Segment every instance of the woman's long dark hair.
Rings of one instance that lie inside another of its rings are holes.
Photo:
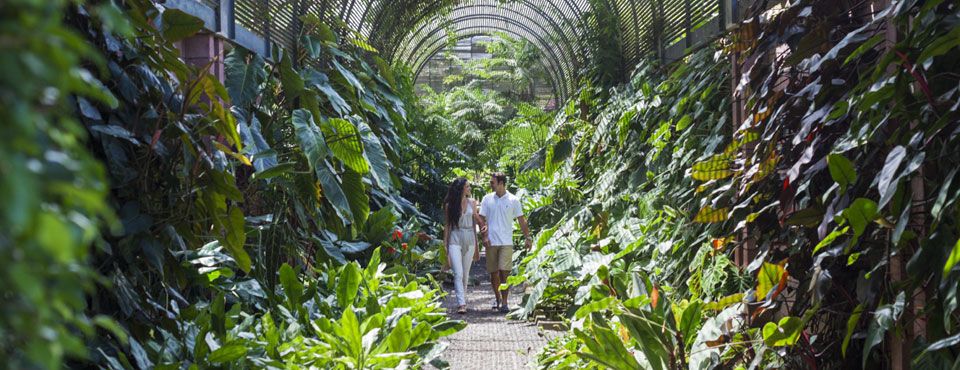
[[[459,220],[462,212],[461,205],[461,201],[463,194],[464,187],[467,181],[467,179],[463,177],[459,177],[450,184],[444,203],[446,224],[455,227],[459,224]]]

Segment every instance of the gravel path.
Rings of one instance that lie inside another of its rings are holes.
[[[475,262],[471,270],[471,283],[466,292],[468,314],[456,314],[457,304],[452,284],[443,285],[448,294],[443,304],[451,318],[467,321],[467,328],[444,339],[450,342],[450,346],[444,351],[441,358],[449,362],[451,369],[518,369],[529,368],[528,363],[534,360],[540,349],[552,338],[561,333],[553,331],[542,330],[532,322],[506,319],[505,314],[493,311],[491,307],[495,298],[485,268],[483,255],[479,261]],[[508,299],[511,308],[516,308],[522,297],[522,287],[516,287],[510,291]]]

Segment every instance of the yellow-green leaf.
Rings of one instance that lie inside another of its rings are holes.
[[[694,164],[692,168],[691,175],[693,179],[701,181],[720,179],[730,177],[733,173],[732,169],[730,168],[732,164],[732,157],[725,154],[713,156],[706,160]]]
[[[342,161],[346,166],[363,175],[368,173],[370,169],[369,164],[364,155],[364,149],[362,141],[356,126],[348,120],[337,118],[333,118],[328,121],[329,125],[324,126],[324,134],[326,138],[326,143],[336,158]]]
[[[955,244],[944,266],[943,271],[943,275],[947,275],[958,261],[960,261],[960,239]]]
[[[694,218],[694,222],[699,223],[715,223],[725,221],[728,217],[729,207],[724,207],[717,209],[715,209],[709,205],[705,205],[700,210]]]
[[[791,346],[795,344],[799,338],[803,328],[803,319],[791,316],[782,318],[778,323],[769,322],[764,325],[762,331],[764,341],[767,345],[772,347],[785,346]]]
[[[782,280],[786,278],[786,272],[783,266],[766,262],[764,262],[758,274],[756,290],[756,298],[758,301],[766,299],[767,295],[780,284]]]
[[[709,302],[704,305],[703,309],[705,310],[718,311],[722,310],[731,305],[738,303],[742,301],[745,293],[737,293],[722,298],[715,302]]]
[[[839,237],[845,234],[849,231],[849,225],[840,229],[834,230],[829,234],[814,247],[812,254],[816,254],[819,250],[831,244]]]

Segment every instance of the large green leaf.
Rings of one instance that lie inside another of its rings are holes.
[[[287,99],[293,99],[301,95],[305,87],[304,81],[293,67],[291,58],[288,53],[283,53],[283,54],[279,68],[281,83]]]
[[[681,314],[677,324],[678,331],[682,336],[687,346],[692,344],[696,336],[697,330],[701,322],[703,303],[697,299],[688,304]]]
[[[299,280],[296,273],[292,267],[285,262],[281,267],[279,271],[280,282],[284,289],[284,293],[292,307],[296,307],[300,305],[303,292],[303,285]]]
[[[246,240],[245,225],[245,219],[241,209],[235,206],[229,210],[226,236],[222,243],[227,249],[236,261],[239,268],[245,272],[250,272],[251,260],[244,248],[244,244]]]
[[[362,176],[356,172],[348,168],[344,170],[341,176],[343,182],[342,187],[347,197],[351,211],[354,217],[354,221],[356,225],[365,225],[370,212],[370,200]]]
[[[364,145],[364,156],[369,164],[372,168],[371,174],[374,180],[380,188],[389,191],[392,187],[390,171],[392,164],[387,157],[379,138],[364,121],[358,121],[357,124],[359,134],[363,141]]]
[[[387,237],[388,237],[393,228],[396,221],[396,216],[392,208],[388,206],[373,212],[367,220],[367,223],[365,228],[364,239],[372,244],[377,245]]]
[[[240,138],[243,143],[242,152],[252,159],[252,163],[258,175],[269,170],[277,165],[277,157],[276,153],[272,151],[262,134],[259,120],[254,115],[250,115],[249,124],[246,118],[246,114],[238,110],[234,110],[234,113],[237,117],[237,127]]]
[[[355,262],[350,262],[343,266],[338,277],[336,289],[336,296],[338,304],[342,307],[347,307],[352,306],[359,291],[362,275],[359,265]]]
[[[405,351],[409,348],[412,330],[412,319],[411,315],[405,315],[398,320],[396,325],[387,336],[383,342],[386,346],[387,352],[400,352]]]
[[[762,332],[764,343],[771,347],[786,346],[791,346],[795,344],[799,338],[803,328],[803,320],[797,317],[788,316],[781,319],[778,323],[768,322],[762,327]]]
[[[335,173],[331,164],[325,160],[316,170],[317,179],[320,183],[325,198],[334,208],[338,216],[345,224],[349,224],[353,216],[349,199],[341,186],[341,182]]]
[[[577,354],[588,359],[612,369],[638,369],[642,367],[631,354],[628,352],[620,338],[611,329],[604,327],[594,326],[591,333],[578,329],[573,330],[577,337],[586,345],[590,352],[589,353],[583,352]],[[659,369],[661,366],[654,366],[654,369]]]
[[[345,306],[343,314],[334,329],[334,333],[338,336],[338,344],[346,349],[347,355],[355,359],[360,359],[363,349],[363,341],[359,322],[352,305]]]
[[[354,88],[359,92],[364,90],[364,87],[354,74],[337,61],[333,59],[333,64],[342,77]]]
[[[665,335],[663,328],[668,324],[665,317],[659,313],[659,310],[649,311],[632,310],[618,316],[622,325],[626,327],[631,335],[638,343],[638,348],[643,354],[653,369],[664,369],[668,368],[669,357],[676,344]],[[610,346],[616,346],[616,342],[611,342]],[[618,336],[615,341],[620,341]]]
[[[179,41],[195,34],[203,28],[204,24],[202,20],[178,9],[170,8],[166,8],[162,14],[161,30],[164,38],[171,42]]]
[[[951,50],[955,50],[960,44],[960,27],[955,27],[948,33],[941,36],[928,44],[924,49],[920,56],[916,59],[917,63],[926,63],[928,59],[943,55]]]
[[[310,168],[314,171],[323,191],[325,198],[330,202],[338,216],[343,222],[349,224],[353,216],[349,200],[341,187],[340,181],[329,162],[325,159],[330,152],[318,127],[314,124],[311,113],[305,109],[298,109],[293,112],[293,123],[301,149],[306,157]]]
[[[242,48],[234,48],[226,57],[224,62],[225,66],[226,79],[225,86],[232,102],[236,106],[245,109],[254,102],[254,100],[259,94],[260,87],[267,76],[264,60],[259,55],[253,54],[251,55]],[[250,59],[249,64],[246,59],[249,57]]]
[[[310,168],[315,171],[322,166],[324,158],[330,153],[323,136],[313,120],[312,114],[307,109],[298,109],[293,111],[292,117],[292,121],[300,147],[307,159]]]
[[[238,360],[244,357],[247,353],[248,349],[245,345],[237,343],[238,344],[231,344],[225,345],[209,354],[208,361],[212,363],[225,363]]]
[[[338,118],[331,118],[324,127],[324,131],[329,147],[336,158],[343,162],[346,166],[363,175],[369,172],[369,164],[364,156],[364,147],[356,127],[349,120]]]
[[[467,324],[463,321],[457,320],[447,320],[433,326],[434,335],[437,337],[441,337],[450,335],[455,333],[465,328]]]
[[[862,235],[865,230],[867,225],[874,220],[877,214],[877,204],[872,200],[864,198],[857,198],[849,207],[842,212],[843,215],[848,221],[853,228],[855,237]]]
[[[846,234],[849,230],[849,226],[842,227],[844,228],[834,230],[818,243],[813,249],[812,254],[816,254],[819,250],[825,247],[830,245],[839,237]]]
[[[349,114],[352,110],[352,108],[345,100],[331,85],[327,75],[312,69],[306,69],[304,72],[304,77],[306,82],[321,92],[326,96],[332,107],[339,115],[343,116]]]
[[[828,167],[830,174],[834,181],[838,183],[841,189],[841,192],[845,192],[849,185],[856,182],[857,176],[856,171],[852,163],[843,154],[829,154],[827,159]]]

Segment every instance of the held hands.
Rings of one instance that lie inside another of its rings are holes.
[[[526,251],[530,251],[532,247],[532,240],[530,237],[526,237],[525,240],[525,247]]]
[[[475,262],[479,261],[480,257],[480,255],[479,251],[475,251],[473,258],[474,263]]]

